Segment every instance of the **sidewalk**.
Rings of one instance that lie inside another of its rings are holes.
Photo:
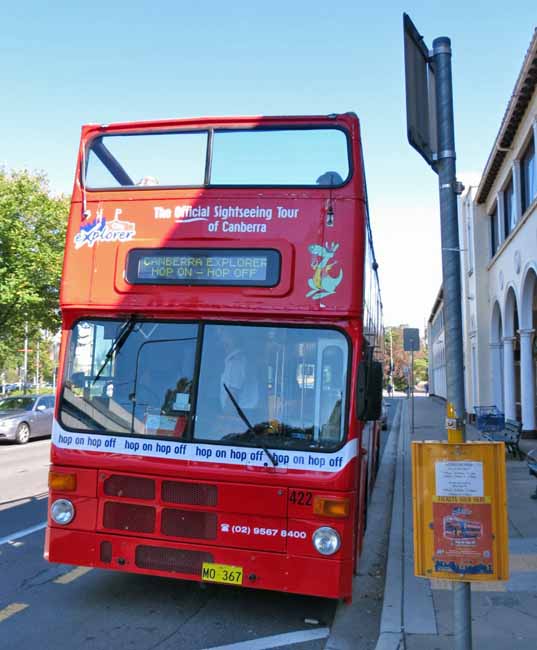
[[[414,435],[410,431],[410,400],[403,399],[399,430],[386,580],[379,639],[375,650],[448,650],[453,648],[453,595],[450,581],[429,580],[414,577],[410,443],[413,440],[445,440],[445,403],[437,398],[415,396]],[[535,479],[529,476],[526,463],[507,457],[507,472],[510,566],[510,578],[508,582],[478,583],[472,584],[472,624],[473,646],[474,650],[535,650],[537,646],[537,501],[530,499],[530,494],[535,491]],[[479,439],[479,434],[474,427],[468,425],[467,436],[468,440]],[[537,445],[535,440],[522,440],[521,447],[526,451]]]

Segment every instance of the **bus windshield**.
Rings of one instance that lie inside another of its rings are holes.
[[[66,373],[60,406],[60,418],[63,426],[71,430],[114,434],[173,437],[210,443],[303,449],[332,450],[340,446],[345,439],[344,420],[347,398],[348,342],[339,330],[324,328],[186,323],[154,321],[127,321],[113,320],[79,321],[72,330],[66,364]]]
[[[114,134],[98,136],[91,141],[86,164],[85,184],[90,189],[137,188],[195,186],[341,186],[348,178],[350,173],[348,140],[345,132],[337,128],[272,129],[243,130],[223,129],[192,131]]]

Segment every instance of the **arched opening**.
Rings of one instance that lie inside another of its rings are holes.
[[[504,409],[506,418],[515,419],[521,419],[521,393],[520,370],[520,349],[519,320],[516,296],[513,287],[510,287],[507,292],[504,311],[504,332],[503,341],[504,363]]]
[[[535,334],[537,327],[537,275],[534,269],[530,267],[526,274],[522,286],[520,306],[520,327],[519,331],[520,345],[520,372],[521,394],[521,414],[524,431],[535,431],[537,418],[536,411],[536,387],[535,383],[537,358],[537,340]]]

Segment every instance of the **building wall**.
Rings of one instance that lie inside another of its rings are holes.
[[[465,389],[466,412],[475,415],[475,406],[489,405],[493,403],[490,387],[489,332],[490,317],[489,312],[488,288],[489,276],[487,267],[490,260],[490,237],[487,219],[475,218],[480,212],[479,207],[475,202],[475,188],[470,186],[459,202],[459,230],[461,255],[463,332],[464,340]]]
[[[461,232],[463,296],[464,306],[465,367],[467,409],[470,413],[475,405],[495,404],[505,411],[507,416],[521,419],[525,430],[535,430],[536,396],[535,376],[537,349],[536,328],[537,320],[537,192],[527,207],[522,204],[523,168],[522,159],[533,141],[534,156],[531,171],[533,187],[537,189],[537,94],[535,80],[537,61],[537,31],[535,32],[480,184],[475,192],[470,190],[460,202],[459,215]],[[527,100],[522,113],[516,105],[525,91]],[[508,235],[504,235],[505,219],[510,210],[513,216],[508,222]]]
[[[446,358],[443,303],[440,297],[435,304],[428,323],[429,376],[429,394],[438,396],[447,399],[446,367]]]

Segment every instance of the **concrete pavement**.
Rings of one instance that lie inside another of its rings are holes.
[[[411,435],[410,403],[407,398],[392,399],[392,408],[397,410],[385,448],[368,515],[368,522],[358,576],[355,581],[352,605],[339,605],[325,650],[450,650],[454,647],[453,628],[453,593],[449,582],[414,577],[410,444],[412,440],[445,440],[445,402],[437,398],[418,394],[415,398],[414,431]],[[537,501],[529,498],[535,490],[535,479],[529,476],[526,463],[507,457],[507,472],[510,578],[508,582],[478,583],[472,585],[472,633],[474,650],[535,650],[537,646]],[[471,424],[467,428],[468,440],[479,439],[479,432]],[[521,448],[526,451],[537,445],[536,440],[521,440]],[[382,614],[378,619],[375,603],[383,599]]]
[[[453,648],[453,595],[450,582],[415,578],[413,566],[412,507],[410,445],[412,440],[444,440],[445,403],[437,398],[417,396],[415,400],[415,428],[411,435],[409,400],[401,399],[401,414],[398,431],[392,431],[392,436],[398,434],[392,511],[384,601],[376,650],[445,650]],[[507,472],[510,570],[509,582],[477,583],[472,585],[472,623],[473,647],[491,650],[534,650],[537,646],[537,501],[530,499],[530,495],[535,489],[535,480],[529,476],[526,463],[507,457]],[[467,436],[469,440],[479,438],[479,434],[474,427],[468,425]],[[521,446],[527,450],[537,445],[536,441],[522,441]]]

